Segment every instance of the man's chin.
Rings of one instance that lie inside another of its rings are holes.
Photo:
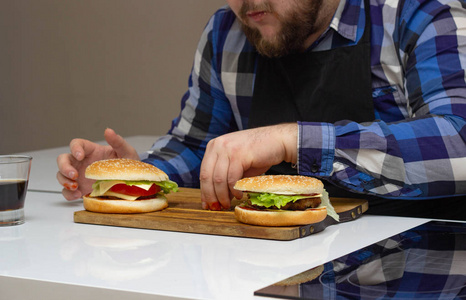
[[[271,58],[276,58],[284,56],[290,53],[284,47],[280,47],[276,45],[263,41],[260,45],[256,46],[256,50],[262,55]]]
[[[249,41],[261,55],[272,58],[275,57],[280,57],[286,55],[288,52],[286,48],[277,40],[277,33],[269,29],[261,31],[257,29],[249,27],[243,25],[243,30],[246,36]]]
[[[272,27],[274,26],[263,26],[259,29],[256,29],[259,31],[261,38],[261,39],[264,43],[271,44],[271,45],[277,43],[278,41],[277,37],[279,36],[280,32],[281,31],[274,28]]]

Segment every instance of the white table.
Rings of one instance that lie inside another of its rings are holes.
[[[277,241],[161,231],[81,224],[73,223],[73,212],[83,209],[81,200],[67,202],[59,192],[61,188],[56,182],[56,156],[64,150],[68,151],[67,147],[34,152],[34,159],[25,208],[26,224],[12,227],[0,227],[0,299],[45,299],[50,300],[115,299],[266,299],[253,296],[254,291],[388,237],[428,221],[423,219],[373,216],[365,215],[354,221],[329,227],[322,232],[294,241]],[[133,145],[140,144],[139,151],[147,150],[155,139],[151,137],[135,137],[130,139]]]
[[[29,192],[26,199],[26,224],[12,227],[0,227],[0,299],[116,299],[170,299],[170,297],[186,299],[265,299],[253,296],[254,291],[345,254],[423,223],[425,219],[366,216],[351,222],[329,227],[322,232],[305,238],[292,241],[276,241],[182,233],[81,224],[73,223],[73,211],[82,210],[82,201],[67,202],[59,193]]]
[[[56,174],[58,170],[56,159],[61,153],[70,153],[69,146],[65,146],[61,147],[36,151],[16,153],[22,155],[28,155],[33,157],[29,183],[28,188],[29,190],[40,191],[61,192],[63,187],[59,185],[56,179]],[[149,149],[159,136],[133,136],[125,138],[140,154]],[[106,141],[99,141],[98,144],[106,144]]]

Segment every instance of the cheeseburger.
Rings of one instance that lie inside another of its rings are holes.
[[[97,180],[92,186],[93,190],[91,193],[83,197],[84,208],[89,211],[104,213],[141,213],[162,210],[168,206],[167,200],[164,195],[172,191],[176,192],[178,188],[177,184],[169,179],[166,173],[152,165],[135,160],[127,159],[108,159],[94,162],[86,168],[85,174],[85,178]]]
[[[323,183],[319,179],[304,176],[282,175],[266,175],[246,178],[237,181],[234,187],[237,190],[247,193],[247,201],[244,203],[235,207],[235,217],[241,222],[249,224],[267,226],[287,226],[304,225],[317,223],[325,219],[327,214],[334,218],[338,221],[338,217],[330,203],[327,192],[325,191]]]

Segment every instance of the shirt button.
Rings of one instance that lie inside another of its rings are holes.
[[[320,167],[316,164],[313,164],[311,170],[311,172],[315,173],[319,171]]]

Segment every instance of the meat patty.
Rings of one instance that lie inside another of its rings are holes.
[[[281,209],[288,210],[304,210],[308,208],[314,208],[318,207],[321,203],[321,198],[319,197],[315,197],[311,198],[301,199],[294,202],[287,203],[285,206],[281,207]]]

